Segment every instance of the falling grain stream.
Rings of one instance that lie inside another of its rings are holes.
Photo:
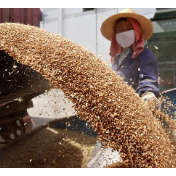
[[[72,101],[78,116],[87,121],[91,124],[95,131],[97,131],[103,147],[107,147],[109,146],[120,152],[123,163],[128,167],[154,167],[152,168],[176,167],[174,148],[167,134],[160,124],[160,121],[154,117],[151,111],[144,104],[140,98],[131,87],[126,84],[121,78],[96,56],[84,48],[60,36],[39,28],[28,25],[8,23],[0,24],[0,50],[4,51],[20,63],[25,64],[29,66],[41,74],[50,81],[51,85],[62,90],[67,98]]]

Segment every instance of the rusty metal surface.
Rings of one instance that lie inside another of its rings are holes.
[[[0,113],[1,111],[0,118],[0,122],[6,119],[6,116],[8,116],[16,114],[19,112],[24,111],[29,108],[33,107],[33,104],[31,100],[21,101],[16,100],[11,102],[10,102],[1,107],[0,108]]]
[[[0,23],[9,22],[17,23],[20,22],[18,23],[29,24],[35,26],[40,27],[40,8],[0,8]]]

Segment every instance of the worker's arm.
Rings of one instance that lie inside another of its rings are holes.
[[[161,96],[159,94],[158,77],[158,72],[157,59],[155,55],[154,55],[149,49],[147,53],[145,53],[145,58],[144,56],[141,60],[139,72],[139,81],[138,85],[137,92],[141,97],[148,98],[157,97]]]

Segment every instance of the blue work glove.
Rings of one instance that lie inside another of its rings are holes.
[[[156,104],[153,105],[157,108],[157,110],[161,109],[161,104],[159,100],[158,100],[153,92],[145,92],[145,93],[141,95],[141,98],[147,106],[148,104],[150,109],[151,109],[151,106],[149,105],[151,105],[149,101],[153,100],[152,101]]]
[[[152,100],[157,98],[156,97],[154,93],[152,92],[145,92],[145,93],[141,95],[141,99],[145,102],[148,100]]]

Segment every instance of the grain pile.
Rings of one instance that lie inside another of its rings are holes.
[[[53,34],[43,29],[41,29],[27,25],[8,23],[0,24],[0,50],[3,50],[19,62],[30,66],[35,70],[39,72],[50,81],[51,85],[57,88],[61,88],[67,97],[74,103],[74,107],[79,117],[81,117],[85,120],[87,119],[98,134],[103,146],[106,147],[110,146],[121,153],[121,157],[126,167],[152,167],[156,168],[171,167],[176,167],[174,148],[165,131],[161,126],[159,120],[154,117],[152,112],[145,106],[140,98],[131,87],[126,84],[122,79],[97,57],[82,47],[58,35]]]
[[[87,165],[90,156],[96,144],[97,138],[92,136],[85,135],[80,132],[77,132],[63,129],[59,129],[47,127],[48,128],[43,128],[39,130],[35,133],[25,138],[16,144],[9,153],[6,154],[4,158],[0,162],[0,167],[3,168],[85,168]]]

